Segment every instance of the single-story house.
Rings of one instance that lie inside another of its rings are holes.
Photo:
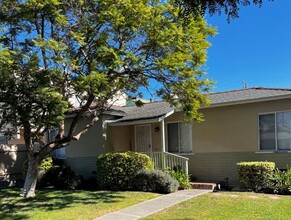
[[[67,163],[81,175],[88,177],[98,174],[95,166],[97,157],[101,154],[108,152],[134,151],[147,153],[158,163],[162,166],[180,165],[199,181],[222,181],[228,178],[231,185],[238,185],[238,180],[236,163],[242,161],[274,161],[279,169],[283,169],[291,165],[291,89],[267,88],[256,87],[245,89],[214,93],[210,95],[211,105],[200,109],[204,116],[204,122],[185,124],[181,112],[176,110],[167,103],[162,101],[147,103],[141,107],[133,106],[113,106],[111,110],[106,112],[100,117],[100,121],[77,142],[73,142],[65,149],[59,149],[59,157],[65,158]],[[84,125],[88,119],[84,118],[80,126]]]

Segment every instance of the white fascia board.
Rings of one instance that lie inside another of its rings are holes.
[[[174,113],[174,109],[166,114],[160,117],[150,119],[138,120],[119,122],[119,120],[106,120],[105,123],[108,123],[109,126],[115,126],[132,125],[145,124],[161,122],[163,120]]]
[[[153,118],[155,119],[151,119],[137,120],[120,122],[116,121],[106,120],[105,123],[108,123],[109,126],[118,126],[131,125],[146,124],[159,122],[159,119],[161,118]]]
[[[160,118],[159,122],[160,121],[161,121],[173,114],[175,111],[176,110],[173,110],[169,112],[168,113],[161,117]]]

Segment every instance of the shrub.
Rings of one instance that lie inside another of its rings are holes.
[[[135,175],[134,189],[140,191],[154,192],[161,193],[169,193],[177,191],[180,183],[169,174],[160,170],[150,170],[152,171],[145,170],[141,170]]]
[[[62,189],[74,189],[81,183],[80,178],[77,174],[76,171],[72,170],[70,166],[64,165],[56,165],[51,168],[46,172],[41,180],[41,184],[43,185],[47,185],[54,186],[57,188]]]
[[[178,166],[171,169],[166,169],[165,172],[168,173],[179,182],[179,189],[190,189],[192,188],[189,180],[190,178],[190,176],[185,173],[185,172],[180,169],[182,168]]]
[[[291,194],[291,170],[290,168],[286,169],[288,170],[282,171],[278,169],[275,169],[273,173],[272,177],[269,178],[269,187],[272,191],[273,193],[286,194]]]
[[[42,170],[45,170],[46,171],[50,169],[53,165],[53,161],[52,157],[48,156],[44,159],[43,159],[39,168]]]
[[[93,191],[98,190],[97,182],[96,178],[92,177],[93,178],[81,178],[81,182],[79,186],[78,185],[78,189]]]
[[[256,192],[268,187],[268,183],[271,176],[272,177],[273,172],[275,167],[275,163],[271,162],[240,162],[242,163],[237,163],[238,168],[239,180],[242,187],[248,190],[252,190]]]
[[[99,156],[97,160],[97,181],[99,188],[113,190],[128,190],[132,189],[132,187],[134,180],[135,174],[142,169],[148,170],[152,170],[154,168],[154,164],[148,156],[144,154],[133,152],[128,152],[124,153],[109,153]]]

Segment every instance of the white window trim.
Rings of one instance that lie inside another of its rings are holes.
[[[277,143],[277,119],[276,114],[279,113],[290,112],[291,114],[291,110],[283,110],[281,111],[273,111],[269,112],[259,113],[257,119],[257,123],[258,141],[258,151],[255,153],[291,153],[291,150],[278,150]],[[273,150],[261,150],[260,147],[260,127],[259,125],[260,121],[259,119],[261,115],[267,115],[270,114],[274,114],[275,116],[275,149]]]
[[[180,150],[180,146],[179,146],[179,150],[178,154],[176,151],[174,154],[181,155],[194,155],[194,151],[193,148],[194,148],[192,140],[192,123],[190,123],[188,124],[189,128],[189,134],[190,140],[189,140],[191,148],[191,152],[187,153],[181,153]],[[174,152],[169,152],[168,143],[168,124],[181,123],[186,123],[183,121],[169,121],[171,122],[166,122],[165,125],[166,126],[165,130],[166,138],[165,137],[166,141],[166,152],[172,153]],[[179,138],[179,143],[180,145],[180,136]],[[179,137],[179,133],[178,131],[178,135]],[[178,125],[179,127],[179,124]]]

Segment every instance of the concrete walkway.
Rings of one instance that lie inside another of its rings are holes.
[[[158,197],[132,206],[115,212],[109,213],[100,217],[99,217],[94,220],[135,220],[152,214],[160,211],[187,200],[209,192],[211,192],[211,190],[192,189],[190,190],[184,190],[169,194],[161,196]]]

